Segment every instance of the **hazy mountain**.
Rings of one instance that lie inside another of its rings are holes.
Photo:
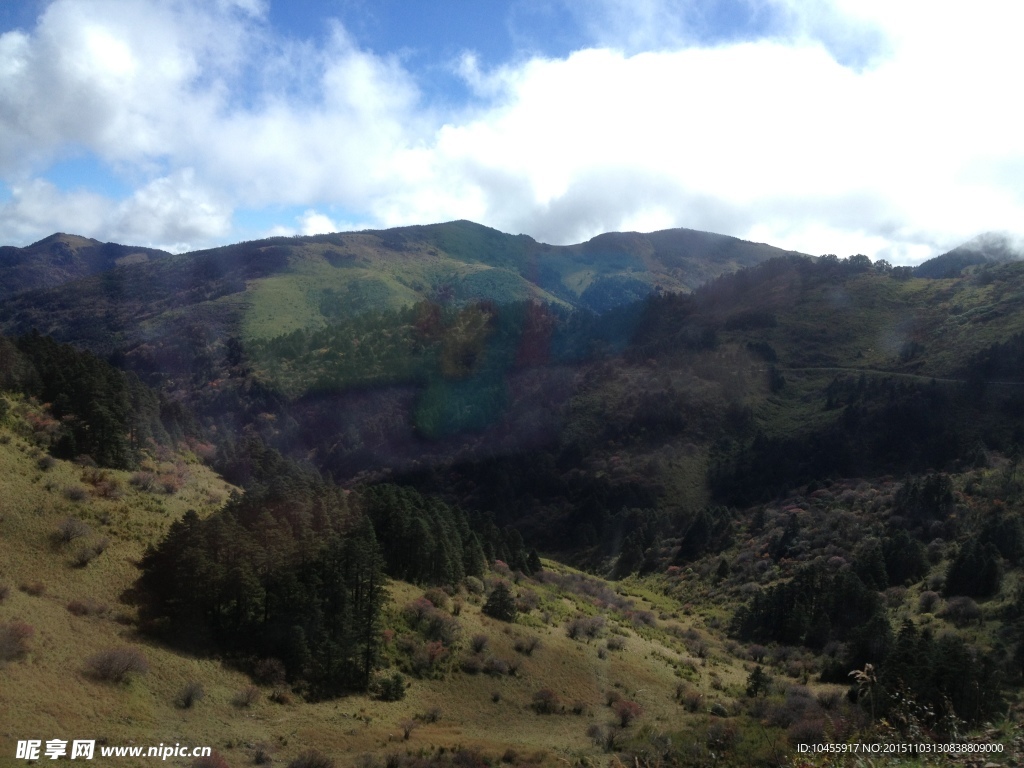
[[[937,279],[943,279],[958,276],[966,267],[989,263],[1001,263],[1021,259],[1024,254],[1024,245],[1019,238],[1004,232],[986,232],[972,239],[946,253],[924,262],[915,269],[915,276]]]

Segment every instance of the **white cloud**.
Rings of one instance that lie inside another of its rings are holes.
[[[0,241],[24,242],[60,229],[148,244],[194,247],[232,239],[232,209],[298,206],[308,212],[281,227],[281,232],[329,231],[347,226],[320,211],[343,209],[369,227],[467,218],[553,242],[574,242],[611,229],[687,226],[751,238],[813,253],[858,251],[899,261],[917,261],[984,230],[1014,228],[1024,213],[1024,138],[1011,78],[1024,68],[1024,51],[1014,37],[1024,18],[1024,6],[992,1],[963,5],[867,0],[804,3],[797,0],[749,0],[750,12],[762,14],[763,37],[704,44],[706,4],[608,0],[572,6],[596,45],[563,58],[533,58],[484,71],[470,53],[455,65],[477,98],[458,112],[441,113],[422,101],[415,76],[400,59],[367,52],[337,23],[324,44],[279,39],[267,24],[267,3],[260,0],[135,0],[55,0],[32,32],[0,35],[0,173],[12,194],[0,207]],[[34,177],[72,147],[92,152],[137,190],[121,202],[84,192],[64,193]]]

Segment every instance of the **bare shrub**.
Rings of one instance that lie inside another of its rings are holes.
[[[450,604],[450,597],[444,590],[438,587],[432,587],[424,592],[424,597],[437,608],[443,610],[449,610]]]
[[[28,653],[30,640],[34,635],[34,628],[29,624],[18,621],[0,623],[0,661],[8,661],[20,658]]]
[[[642,715],[643,711],[642,707],[635,702],[625,699],[621,699],[614,704],[612,708],[622,728],[628,727],[634,720]]]
[[[86,672],[99,680],[118,683],[124,682],[133,675],[145,675],[149,669],[148,662],[140,651],[128,646],[103,650],[86,660]]]
[[[703,696],[699,691],[693,690],[689,690],[681,696],[680,701],[684,708],[689,712],[693,713],[697,712],[701,709],[703,701]]]
[[[603,616],[578,616],[568,622],[566,629],[567,636],[574,640],[586,636],[589,640],[597,637],[604,628],[606,623]]]
[[[486,674],[494,676],[503,676],[508,674],[508,663],[504,660],[497,657],[491,656],[484,661],[483,670]]]
[[[40,597],[45,593],[46,589],[44,583],[37,581],[25,582],[19,585],[19,589],[23,592],[31,596]]]
[[[282,661],[276,658],[263,658],[255,663],[252,674],[255,681],[260,685],[273,686],[278,686],[284,684],[286,680],[286,668]]]
[[[434,723],[441,719],[442,713],[442,708],[438,706],[434,706],[426,710],[428,711],[421,716],[422,721],[428,723]]]
[[[72,557],[71,562],[74,567],[81,568],[87,567],[103,550],[98,548],[94,545],[90,545],[86,544],[78,547]]]
[[[478,656],[470,656],[463,659],[460,665],[463,672],[472,675],[477,675],[483,670],[483,660]]]
[[[844,695],[842,691],[834,689],[828,689],[818,693],[815,698],[820,708],[825,711],[832,711],[838,709],[842,702]]]
[[[626,644],[625,638],[617,635],[607,638],[606,645],[609,651],[619,651],[624,649]]]
[[[514,647],[515,651],[526,656],[531,656],[541,645],[540,637],[532,636],[515,639]]]
[[[178,475],[172,474],[161,474],[157,482],[162,491],[168,495],[172,495],[180,491],[184,484],[184,479]]]
[[[193,707],[195,703],[202,700],[205,696],[205,692],[203,686],[197,681],[190,681],[181,690],[176,700],[177,706],[183,709],[189,709]]]
[[[742,737],[740,730],[734,722],[726,720],[717,720],[710,723],[705,741],[706,747],[716,753],[726,752],[738,744]]]
[[[49,455],[44,455],[37,460],[37,467],[44,472],[49,470],[56,465],[56,459]]]
[[[218,752],[214,749],[209,756],[204,756],[196,758],[191,764],[191,768],[230,768],[228,761]]]
[[[255,686],[249,686],[237,692],[232,699],[232,703],[239,708],[248,708],[255,705],[259,701],[261,694],[259,689]]]
[[[66,487],[63,491],[63,495],[70,501],[79,502],[84,501],[88,496],[88,491],[83,487],[78,485]]]
[[[99,616],[109,612],[109,606],[103,603],[98,602],[92,598],[85,598],[83,599],[76,599],[69,602],[66,607],[69,612],[77,616]]]
[[[484,634],[476,634],[471,638],[470,645],[471,650],[475,653],[482,653],[487,647],[489,640],[488,636]]]
[[[6,600],[8,596],[10,591],[10,587],[5,584],[0,584],[0,603]]]
[[[982,613],[980,608],[974,600],[965,596],[956,596],[950,598],[944,608],[938,613],[939,617],[949,620],[957,626],[961,628],[973,623],[982,624]]]
[[[140,471],[134,473],[129,480],[130,485],[142,491],[152,492],[156,486],[157,478],[154,473],[147,471]]]
[[[516,605],[519,612],[526,613],[539,607],[540,603],[540,597],[536,592],[527,588],[521,590],[516,600]]]
[[[254,764],[259,765],[269,765],[272,761],[272,757],[267,746],[261,744],[256,747],[253,759]]]
[[[92,532],[91,528],[85,523],[77,518],[67,517],[59,523],[54,533],[54,537],[60,544],[67,544],[77,539],[89,536]]]
[[[288,763],[287,768],[334,768],[334,760],[315,749],[311,749],[303,752],[297,757]]]
[[[825,742],[825,723],[823,719],[817,718],[809,718],[807,719],[801,719],[795,722],[787,728],[787,736],[791,744],[813,744]]]
[[[274,703],[285,706],[291,704],[293,700],[291,692],[285,688],[275,688],[269,696],[269,700]]]
[[[408,741],[413,731],[419,727],[419,723],[414,719],[410,718],[405,720],[400,724],[403,734],[403,739]]]
[[[926,590],[920,594],[918,602],[918,609],[920,613],[934,613],[935,609],[940,604],[940,596],[936,591]]]
[[[545,688],[537,691],[533,694],[532,701],[532,708],[539,714],[551,714],[561,710],[561,704],[560,697],[551,689]]]

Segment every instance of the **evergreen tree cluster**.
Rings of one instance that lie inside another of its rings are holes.
[[[490,564],[500,560],[513,569],[531,575],[540,566],[535,554],[528,551],[519,532],[513,528],[499,529],[489,518],[475,516],[472,521],[465,512],[438,499],[424,496],[415,490],[394,485],[383,484],[364,488],[360,493],[360,500],[378,535],[388,572],[393,577],[417,583],[441,585],[458,583],[468,576],[481,577]]]
[[[279,658],[291,679],[305,682],[314,696],[331,696],[347,690],[365,690],[369,685],[380,647],[381,611],[386,598],[384,564],[370,518],[359,513],[343,490],[325,484],[308,473],[284,472],[231,498],[223,510],[203,521],[192,511],[173,525],[162,544],[148,551],[143,560],[141,583],[149,597],[147,609],[151,630],[178,640],[188,639],[243,660]]]
[[[904,698],[930,713],[932,727],[947,727],[953,717],[975,724],[999,710],[1000,665],[992,657],[967,644],[958,634],[946,633],[937,638],[906,620],[895,638],[878,592],[862,580],[861,573],[872,581],[885,577],[887,571],[882,549],[875,540],[862,550],[876,555],[866,555],[858,567],[831,572],[818,563],[803,568],[788,582],[778,584],[755,596],[734,618],[733,633],[742,640],[800,645],[821,649],[829,645],[839,650],[826,658],[820,679],[826,682],[842,683],[850,681],[850,672],[870,664],[880,670],[876,687],[861,694],[871,696],[875,716],[883,717]],[[877,563],[875,568],[868,567],[869,560]]]
[[[188,422],[187,414],[171,407],[153,390],[144,385],[135,374],[120,371],[94,355],[34,332],[14,340],[0,338],[0,389],[19,392],[49,404],[52,415],[61,425],[50,448],[54,455],[65,459],[87,454],[102,467],[131,468],[137,464],[140,450],[152,441],[166,443],[171,432],[180,437]]]

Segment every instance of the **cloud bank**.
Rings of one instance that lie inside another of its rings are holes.
[[[591,43],[560,57],[528,56],[484,69],[470,51],[448,64],[470,94],[455,105],[426,100],[423,77],[398,55],[367,51],[336,21],[320,41],[290,39],[269,25],[266,4],[252,0],[134,0],[55,0],[32,28],[0,35],[0,181],[0,241],[21,245],[57,230],[181,250],[276,232],[311,233],[329,227],[390,226],[465,218],[553,243],[577,242],[604,231],[682,226],[715,231],[809,252],[862,253],[900,263],[916,263],[986,230],[1019,229],[1024,217],[1024,136],[1011,82],[1024,67],[1024,50],[1013,37],[1024,19],[1016,4],[984,1],[967,5],[862,0],[807,4],[793,0],[733,0],[749,23],[709,40],[708,4],[603,1],[571,7]],[[47,181],[48,168],[87,153],[132,191],[122,198]],[[241,232],[235,222],[238,211],[302,210],[260,232]]]

